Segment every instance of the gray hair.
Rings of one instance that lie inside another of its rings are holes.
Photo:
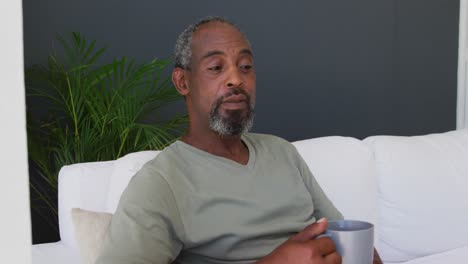
[[[246,41],[250,44],[250,43],[245,35],[236,25],[225,18],[216,16],[208,16],[203,18],[197,22],[188,26],[177,38],[174,51],[175,67],[185,69],[190,69],[191,58],[192,56],[192,51],[191,49],[193,33],[202,25],[212,22],[219,22],[228,24],[232,26],[241,32]]]

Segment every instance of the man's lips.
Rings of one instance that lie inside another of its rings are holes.
[[[244,95],[240,94],[236,95],[229,96],[225,101],[224,99],[223,103],[234,103],[244,101],[248,100],[246,99],[248,98]]]
[[[223,108],[230,110],[238,109],[241,108],[245,108],[247,104],[247,100],[246,96],[242,95],[234,95],[229,97],[225,100],[222,103]]]
[[[245,100],[241,101],[226,101],[222,103],[222,107],[227,110],[243,109],[246,108],[247,104]]]

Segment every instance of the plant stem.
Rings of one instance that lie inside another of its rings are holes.
[[[77,153],[76,157],[78,162],[81,160],[80,149],[80,140],[79,136],[78,123],[75,106],[74,101],[73,93],[71,85],[70,80],[68,73],[66,73],[66,79],[70,96],[70,98],[72,109],[73,119],[75,131],[75,140],[77,148]]]
[[[124,136],[120,146],[119,149],[116,159],[120,157],[121,154],[127,138],[129,133],[129,128],[127,127],[124,132]]]

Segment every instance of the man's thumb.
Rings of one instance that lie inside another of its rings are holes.
[[[321,218],[321,219],[314,223],[308,226],[302,231],[292,237],[291,239],[295,241],[303,242],[314,239],[315,238],[319,235],[325,232],[328,225],[328,222],[326,218]]]

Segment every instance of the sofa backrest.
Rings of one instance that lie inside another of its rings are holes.
[[[365,220],[376,224],[376,192],[375,169],[370,150],[359,140],[347,137],[325,137],[293,142],[295,146],[328,196],[346,218]],[[120,197],[130,180],[143,165],[157,155],[160,151],[143,151],[129,154],[114,161],[76,164],[64,167],[60,172],[59,181],[59,206],[60,232],[62,241],[72,246],[76,247],[73,225],[71,219],[71,209],[75,207],[93,211],[115,213]],[[352,203],[348,197],[352,197]]]
[[[293,142],[298,151],[306,162],[309,168],[326,194],[334,204],[342,213],[346,219],[350,219],[367,221],[377,225],[377,210],[376,197],[377,193],[376,170],[372,153],[369,148],[360,141],[354,138],[348,137],[330,136]]]
[[[468,245],[468,129],[437,134],[409,137],[387,136],[373,136],[364,140],[374,153],[378,176],[379,237],[380,241],[379,248],[382,258],[389,262],[401,262],[461,247]]]
[[[121,196],[128,184],[131,179],[142,167],[146,163],[150,160],[156,157],[156,155],[160,153],[160,151],[142,151],[140,152],[130,153],[125,156],[120,158],[114,162],[114,169],[112,173],[107,196],[106,203],[104,211],[110,213],[114,214],[116,210]]]

